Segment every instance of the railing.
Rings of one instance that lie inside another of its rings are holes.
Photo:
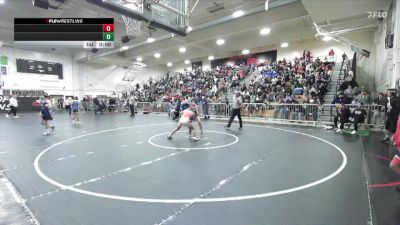
[[[256,118],[263,118],[265,119],[267,115],[267,105],[263,103],[243,103],[241,106],[241,115],[245,116],[243,117]],[[232,104],[230,104],[230,109],[232,108]]]
[[[135,111],[139,113],[143,112],[146,113],[158,113],[156,114],[163,113],[168,113],[168,104],[170,103],[164,102],[153,102],[155,103],[149,102],[137,102],[135,105]]]
[[[354,110],[359,107],[365,110],[366,112],[365,119],[365,123],[366,125],[377,126],[383,126],[386,119],[386,110],[385,106],[377,105],[364,105],[360,106],[352,104],[346,105],[350,110],[352,114]],[[338,113],[337,110],[336,105],[330,104],[325,104],[320,107],[321,115],[319,123],[322,124],[330,123]],[[329,115],[323,115],[326,117],[323,120],[322,116],[322,112],[326,111],[324,112],[330,111]],[[327,119],[326,116],[327,116],[329,117]]]
[[[198,110],[197,111],[199,115],[203,116],[219,118],[226,118],[229,114],[229,105],[228,105],[225,103],[209,103],[207,107],[207,105],[202,105],[198,106]]]
[[[338,79],[336,83],[335,92],[335,96],[333,97],[336,97],[338,93],[339,87],[340,89],[341,82],[341,78],[343,73],[344,73],[343,69],[344,63],[345,61],[343,60],[341,64],[340,70],[339,71],[339,75]]]
[[[311,123],[316,124],[318,120],[319,114],[319,106],[315,104],[268,104],[267,107],[268,111],[267,116],[267,120],[272,122],[275,121],[288,121],[292,122],[296,121],[304,123]]]
[[[254,121],[259,121],[261,120],[270,123],[284,123],[284,122],[292,124],[311,124],[315,126],[320,126],[332,123],[336,115],[337,117],[337,105],[331,104],[318,105],[316,104],[286,104],[270,103],[266,104],[262,103],[243,103],[241,106],[241,114],[243,118],[250,119],[254,119]],[[379,127],[383,126],[386,119],[386,107],[379,105],[365,105],[361,106],[349,104],[345,106],[350,109],[351,115],[355,109],[360,107],[366,110],[365,123],[366,125]],[[210,103],[205,105],[196,105],[196,111],[200,117],[217,118],[228,118],[232,109],[232,104],[220,103]],[[168,102],[137,102],[135,105],[135,112],[149,114],[147,113],[165,114],[170,113],[170,110],[175,108],[175,106],[170,106]],[[129,110],[126,105],[121,103],[116,107],[116,111],[120,112]]]

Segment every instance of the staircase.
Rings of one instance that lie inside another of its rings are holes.
[[[340,86],[340,82],[339,84],[340,78],[340,75],[341,63],[336,63],[332,76],[331,81],[331,83],[326,94],[324,98],[324,104],[331,104],[335,97],[336,89],[338,85]],[[322,109],[321,121],[324,122],[332,122],[331,120],[332,118],[330,117],[332,108],[326,107]]]

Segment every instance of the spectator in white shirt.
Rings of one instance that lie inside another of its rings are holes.
[[[10,111],[6,115],[7,119],[11,113],[15,116],[12,118],[18,118],[17,114],[15,113],[17,113],[18,103],[17,99],[15,95],[14,95],[10,97],[8,107],[9,105]]]

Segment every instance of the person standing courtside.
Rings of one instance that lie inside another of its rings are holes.
[[[80,104],[78,98],[79,97],[74,97],[74,100],[72,102],[71,107],[73,114],[73,120],[72,124],[80,124],[80,117],[79,113],[81,106],[80,108]]]
[[[128,101],[129,106],[131,114],[131,117],[134,117],[135,115],[135,96],[133,95],[131,95]]]
[[[384,139],[381,141],[386,142],[390,140],[390,136],[396,132],[396,130],[397,120],[400,113],[400,99],[397,95],[397,91],[394,89],[389,89],[388,107],[388,114],[385,126],[386,133]]]
[[[72,101],[71,97],[68,97],[65,102],[65,110],[69,112],[68,113],[71,117],[71,107]]]
[[[18,101],[15,95],[14,95],[10,97],[9,102],[10,112],[6,114],[7,119],[9,116],[9,114],[13,114],[14,117],[12,118],[18,118],[17,114],[18,102]]]
[[[242,129],[243,127],[241,115],[240,113],[241,109],[242,99],[241,95],[239,91],[237,91],[233,97],[232,108],[232,110],[228,124],[228,125],[225,126],[226,129],[229,129],[232,122],[236,115],[238,117],[239,121],[239,125],[240,125],[239,129]]]

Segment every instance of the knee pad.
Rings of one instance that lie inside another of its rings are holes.
[[[391,167],[400,167],[400,158],[399,153],[395,155],[392,160],[390,164]]]

